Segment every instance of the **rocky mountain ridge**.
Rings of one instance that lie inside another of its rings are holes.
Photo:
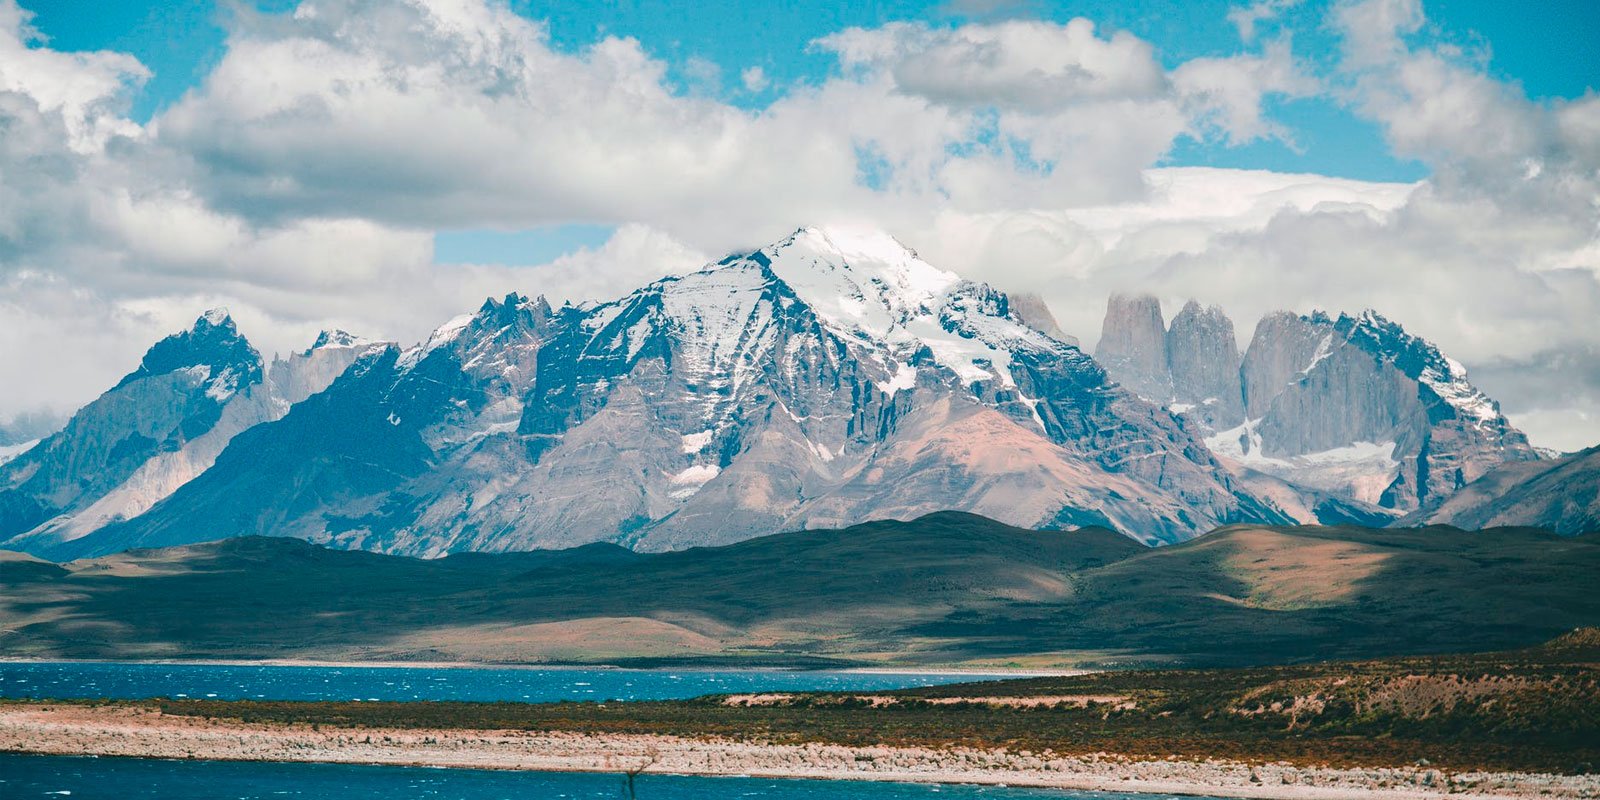
[[[1467,381],[1465,367],[1371,309],[1356,315],[1272,313],[1261,318],[1241,359],[1235,343],[1232,323],[1220,309],[1189,302],[1164,331],[1159,301],[1152,296],[1118,296],[1109,301],[1100,358],[1118,381],[1207,429],[1206,444],[1247,485],[1302,522],[1381,524],[1442,500],[1504,462],[1537,461],[1541,456],[1500,412],[1499,405]]]
[[[1600,445],[1577,453],[1561,455],[1536,461],[1507,462],[1493,469],[1460,490],[1415,513],[1405,520],[1405,524],[1438,524],[1477,528],[1499,525],[1517,525],[1542,528],[1566,535],[1600,532]]]
[[[880,231],[806,228],[767,248],[730,257],[694,274],[665,278],[613,302],[551,308],[544,300],[511,296],[444,325],[417,347],[369,346],[330,387],[232,439],[213,466],[149,509],[68,541],[15,543],[55,558],[253,533],[289,535],[343,546],[426,556],[466,550],[516,550],[612,541],[648,551],[730,542],[773,530],[911,517],[949,508],[984,512],[1028,527],[1109,524],[1149,542],[1180,540],[1226,521],[1285,519],[1233,482],[1195,434],[1166,412],[1112,387],[1101,368],[1079,349],[1022,322],[1003,293],[936,268]]]
[[[137,516],[210,467],[237,433],[282,417],[293,404],[323,390],[371,345],[341,332],[324,332],[312,349],[267,363],[239,332],[225,309],[214,309],[201,316],[190,329],[155,343],[136,368],[98,399],[81,410],[62,429],[0,467],[0,534],[24,549],[46,549],[79,539],[117,521]]]
[[[308,350],[267,366],[223,314],[208,313],[189,331],[158,343],[137,370],[54,435],[0,471],[0,545],[59,559],[257,534],[297,537],[338,547],[412,555],[561,548],[601,541],[654,551],[730,543],[777,530],[840,526],[955,509],[1031,528],[1111,527],[1147,543],[1178,542],[1228,522],[1387,522],[1440,501],[1503,462],[1538,457],[1458,365],[1383,317],[1277,314],[1263,319],[1242,358],[1226,313],[1191,302],[1167,325],[1155,297],[1112,297],[1097,361],[1065,336],[1039,297],[1012,296],[937,268],[882,231],[805,227],[769,247],[728,257],[691,274],[663,278],[613,301],[553,307],[542,297],[493,298],[408,349],[329,330]]]

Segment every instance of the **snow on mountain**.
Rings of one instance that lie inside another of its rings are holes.
[[[1342,332],[1347,340],[1384,359],[1430,389],[1462,418],[1472,421],[1482,429],[1504,423],[1498,404],[1467,381],[1467,370],[1461,363],[1445,355],[1436,347],[1427,341],[1409,334],[1399,325],[1369,309],[1354,317],[1342,316],[1334,325],[1336,331]],[[1308,370],[1321,359],[1314,359]]]
[[[360,348],[376,344],[375,342],[339,329],[325,329],[319,333],[310,349],[317,350],[328,348]]]
[[[213,538],[218,527],[240,534],[293,535],[352,546],[378,547],[371,525],[414,525],[416,552],[428,552],[429,519],[420,515],[445,501],[472,504],[527,466],[525,450],[514,435],[523,394],[531,383],[539,348],[553,312],[544,300],[515,296],[487,300],[477,312],[405,352],[393,345],[312,348],[309,356],[353,359],[325,388],[296,403],[277,419],[257,424],[232,438],[210,468],[137,517],[111,523],[77,540],[34,550],[58,558],[144,546],[164,546]]]
[[[463,550],[513,550],[613,541],[642,549],[666,549],[733,541],[771,531],[961,508],[1036,527],[1109,524],[1147,541],[1181,540],[1225,521],[1287,519],[1234,483],[1196,436],[1165,411],[1114,388],[1098,365],[1075,346],[1028,327],[999,291],[935,268],[887,235],[869,230],[806,228],[762,250],[733,255],[696,273],[664,278],[612,302],[561,307],[513,296],[446,323],[417,347],[369,352],[322,392],[234,438],[212,468],[137,517],[107,526],[53,556],[211,539],[218,530],[298,536],[341,546],[429,556]]]
[[[770,249],[769,269],[815,311],[824,324],[843,340],[861,343],[885,370],[900,375],[917,351],[926,348],[936,363],[959,376],[963,384],[991,380],[1006,388],[1017,385],[1010,372],[1011,354],[1018,349],[1051,350],[1051,339],[1008,313],[1006,297],[984,285],[970,282],[921,260],[916,253],[883,232],[835,228],[806,228]]]
[[[1535,461],[1508,462],[1498,466],[1453,494],[1407,517],[1401,525],[1444,524],[1473,529],[1501,526],[1521,526],[1538,527],[1566,535],[1593,534],[1600,531],[1600,446],[1579,452]]]
[[[1271,313],[1259,322],[1243,360],[1239,358],[1231,322],[1221,310],[1189,302],[1165,331],[1158,299],[1150,296],[1114,296],[1108,303],[1101,355],[1111,375],[1134,391],[1195,423],[1205,433],[1207,445],[1246,485],[1263,494],[1304,523],[1319,519],[1302,511],[1324,506],[1335,520],[1361,519],[1365,522],[1391,519],[1448,495],[1501,462],[1538,458],[1525,439],[1500,413],[1498,405],[1467,381],[1465,368],[1431,344],[1371,310],[1353,315]],[[1283,499],[1297,487],[1308,495],[1296,500]]]
[[[1241,361],[1226,314],[1190,303],[1167,328],[1154,297],[1113,299],[1103,345],[1119,379],[1007,294],[934,267],[886,233],[850,228],[803,228],[773,245],[651,283],[615,300],[552,309],[542,298],[493,298],[405,349],[327,330],[310,349],[265,368],[254,359],[211,357],[164,341],[104,402],[142,409],[181,396],[212,414],[163,447],[148,447],[103,486],[64,501],[52,494],[83,474],[61,461],[54,482],[41,483],[43,444],[1,469],[0,515],[27,532],[16,544],[57,558],[204,540],[224,532],[296,536],[344,547],[428,556],[467,550],[517,550],[610,541],[644,550],[726,543],[761,533],[961,509],[1036,528],[1109,525],[1148,542],[1177,541],[1231,521],[1383,521],[1441,497],[1502,461],[1537,457],[1460,366],[1381,316],[1269,315]],[[232,324],[207,317],[184,337],[233,354],[239,345],[214,333]],[[58,436],[116,440],[128,423],[81,423]]]
[[[74,415],[64,428],[0,468],[0,541],[28,531],[58,515],[69,515],[116,488],[150,458],[175,450],[212,427],[220,417],[223,405],[239,388],[262,380],[261,358],[238,333],[227,313],[216,309],[199,318],[189,330],[166,338],[152,346],[139,365],[112,389]]]
[[[12,444],[4,445],[0,445],[0,464],[3,464],[25,453],[39,443],[42,439],[34,439]]]
[[[1263,453],[1261,436],[1257,430],[1261,420],[1251,420],[1232,429],[1211,435],[1204,440],[1213,453],[1247,469],[1269,475],[1302,487],[1349,498],[1364,504],[1379,505],[1385,491],[1398,475],[1400,464],[1394,457],[1397,446],[1395,441],[1379,442],[1357,441],[1345,446],[1314,452],[1273,457]]]
[[[46,441],[38,454],[11,465],[4,476],[13,504],[31,496],[41,512],[28,519],[16,519],[5,533],[13,537],[9,546],[49,547],[85,536],[108,524],[137,516],[210,467],[235,434],[284,415],[290,406],[322,390],[355,359],[361,346],[353,336],[332,347],[320,336],[318,347],[266,365],[238,332],[226,309],[212,309],[203,314],[189,331],[170,337],[153,347],[136,370],[109,393],[76,415],[65,430]],[[109,444],[111,449],[90,464],[71,460]],[[151,435],[166,429],[159,439]]]
[[[1465,380],[1465,369],[1427,341],[1405,332],[1401,326],[1370,310],[1357,315],[1342,314],[1336,319],[1320,313],[1290,319],[1264,318],[1244,359],[1245,406],[1253,416],[1246,425],[1256,437],[1255,467],[1295,483],[1337,494],[1390,514],[1405,513],[1448,496],[1502,462],[1538,459],[1525,437],[1506,420],[1495,403]]]

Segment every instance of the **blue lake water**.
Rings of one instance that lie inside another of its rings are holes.
[[[711,694],[780,691],[872,691],[982,680],[987,676],[825,671],[548,669],[380,667],[115,663],[0,662],[0,698],[71,699],[134,699],[155,698],[372,701],[511,701],[526,702],[679,699]]]
[[[614,800],[622,796],[617,775],[573,773],[533,773],[315,764],[204,762],[0,754],[0,796],[10,800],[79,800],[159,798],[165,800],[391,800],[433,799],[464,800]],[[708,778],[646,774],[637,779],[637,796],[643,800],[941,800],[1151,800],[1155,796],[993,787],[739,778]]]

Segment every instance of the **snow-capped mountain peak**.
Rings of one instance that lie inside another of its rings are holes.
[[[475,313],[458,315],[437,328],[421,343],[405,350],[398,364],[403,371],[411,369],[437,350],[447,347],[485,348],[503,339],[502,345],[521,345],[549,320],[553,312],[545,296],[530,298],[512,292],[503,299],[489,297]],[[475,356],[468,354],[464,360],[471,361]]]
[[[1481,426],[1494,423],[1501,418],[1498,404],[1468,381],[1466,366],[1446,355],[1431,342],[1406,332],[1401,325],[1388,319],[1372,309],[1366,309],[1356,316],[1342,315],[1334,326],[1351,342],[1392,363],[1406,374],[1428,387],[1463,418]]]
[[[955,373],[966,384],[989,380],[1008,387],[1016,385],[1008,368],[1012,352],[1019,348],[1043,350],[1066,346],[1012,318],[1004,295],[983,284],[971,282],[922,260],[915,251],[883,231],[858,227],[804,227],[786,239],[751,256],[762,260],[766,269],[812,309],[825,326],[846,341],[866,346],[868,354],[891,377],[879,385],[886,393],[915,384],[915,355],[925,348],[937,363]]]
[[[962,281],[955,273],[941,270],[920,259],[915,252],[884,232],[859,228],[803,228],[785,240],[762,251],[770,260],[769,269],[834,328],[857,331],[879,339],[888,337],[896,327],[916,317],[936,313],[949,290]]]
[[[316,350],[328,348],[340,348],[363,347],[374,343],[371,340],[352,334],[340,329],[325,329],[320,332],[312,345],[311,350]]]
[[[949,507],[999,514],[1017,523],[1053,527],[1108,523],[1148,541],[1178,540],[1224,520],[1282,518],[1233,484],[1194,436],[1163,410],[1126,395],[1078,348],[1026,325],[1005,294],[931,265],[887,233],[844,227],[816,227],[693,273],[663,278],[612,302],[551,308],[542,299],[492,298],[409,349],[330,346],[348,339],[334,331],[275,371],[269,391],[252,391],[240,380],[224,409],[192,390],[183,396],[217,419],[202,442],[128,467],[108,494],[54,500],[55,486],[27,487],[32,504],[8,528],[27,532],[53,514],[72,513],[82,526],[44,530],[28,546],[60,555],[186,541],[212,534],[221,515],[238,528],[425,556],[465,549],[515,549],[608,540],[649,549],[733,541],[758,531],[907,515]],[[226,361],[173,361],[173,371],[198,364],[221,376]]]
[[[216,400],[221,401],[243,385],[259,382],[262,376],[263,364],[258,353],[238,331],[226,309],[218,308],[204,312],[188,330],[169,336],[153,345],[145,354],[138,369],[125,376],[115,389],[146,378],[183,371]]]
[[[665,278],[612,303],[578,307],[586,354],[630,365],[664,335],[676,342],[673,367],[702,383],[733,387],[745,383],[744,376],[767,360],[780,337],[772,326],[777,317],[793,317],[791,305],[853,351],[853,358],[878,376],[873,381],[886,395],[915,386],[918,366],[944,366],[965,384],[984,382],[1005,388],[1016,385],[1008,365],[1019,348],[1039,352],[1068,347],[1012,317],[1005,295],[923,261],[915,252],[884,232],[856,227],[807,227],[772,245],[750,253],[732,255],[697,272]]]
[[[203,323],[215,327],[234,326],[228,307],[220,306],[206,310],[196,322],[196,328]]]

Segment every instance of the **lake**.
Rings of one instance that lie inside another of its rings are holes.
[[[621,778],[610,774],[516,772],[318,764],[183,761],[0,754],[0,796],[10,800],[78,800],[158,798],[165,800],[446,800],[618,800]],[[740,778],[707,778],[644,774],[637,781],[639,800],[1007,800],[1152,800],[1156,796],[994,787]]]
[[[527,702],[683,699],[707,694],[786,691],[874,691],[999,678],[980,675],[830,671],[732,670],[665,670],[381,667],[187,664],[146,663],[0,662],[0,698],[67,699],[133,699],[156,698],[372,701],[504,701]]]

